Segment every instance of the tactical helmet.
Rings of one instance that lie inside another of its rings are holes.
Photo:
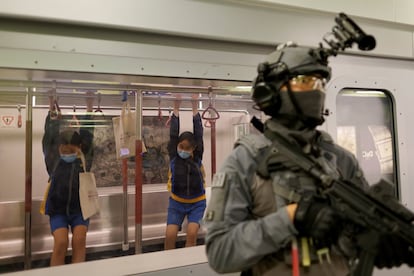
[[[265,62],[259,64],[258,69],[258,75],[253,83],[252,98],[256,104],[257,108],[261,110],[266,114],[272,116],[277,115],[281,105],[280,94],[280,89],[289,79],[298,75],[304,75],[317,74],[324,78],[328,81],[331,76],[331,69],[328,65],[328,56],[326,52],[323,48],[314,48],[298,46],[297,44],[289,42],[278,46],[278,48],[268,56]]]

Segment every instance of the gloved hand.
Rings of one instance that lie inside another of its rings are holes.
[[[329,245],[336,242],[340,229],[340,216],[328,205],[324,199],[311,195],[303,195],[297,206],[294,219],[294,224],[300,235],[311,237],[315,240],[325,245]]]
[[[398,237],[391,234],[382,236],[378,244],[378,252],[374,262],[374,265],[379,268],[388,268],[397,267],[404,263],[411,267],[414,267],[414,250],[405,241]]]

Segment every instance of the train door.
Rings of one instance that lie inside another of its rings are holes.
[[[393,101],[390,93],[385,90],[362,89],[352,88],[344,88],[337,94],[336,103],[337,142],[355,155],[364,172],[366,178],[370,185],[377,182],[382,178],[386,179],[395,185],[395,194],[398,195],[398,181],[396,172],[395,143],[395,133],[393,105]]]

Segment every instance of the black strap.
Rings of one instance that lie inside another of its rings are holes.
[[[264,132],[264,125],[262,121],[255,116],[253,116],[250,122],[251,122],[254,127],[262,133]]]
[[[320,180],[323,186],[327,187],[331,186],[333,180],[331,176],[327,175],[320,167],[316,161],[312,160],[310,156],[307,156],[298,148],[293,145],[291,145],[282,137],[276,133],[269,131],[265,131],[264,135],[272,141],[272,150],[269,150],[267,156],[264,158],[270,160],[272,153],[276,153],[281,154],[286,157],[295,164],[314,177]]]
[[[60,158],[55,162],[52,172],[49,177],[48,182],[51,181],[52,177],[54,174],[60,162]]]

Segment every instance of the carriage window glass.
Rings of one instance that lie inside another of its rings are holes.
[[[393,103],[389,92],[382,90],[342,89],[337,97],[337,140],[339,144],[347,149],[355,155],[359,162],[364,172],[366,178],[369,184],[373,184],[384,178],[393,183],[397,184],[395,150],[394,120],[393,113]],[[395,191],[397,195],[397,185],[395,185]]]

